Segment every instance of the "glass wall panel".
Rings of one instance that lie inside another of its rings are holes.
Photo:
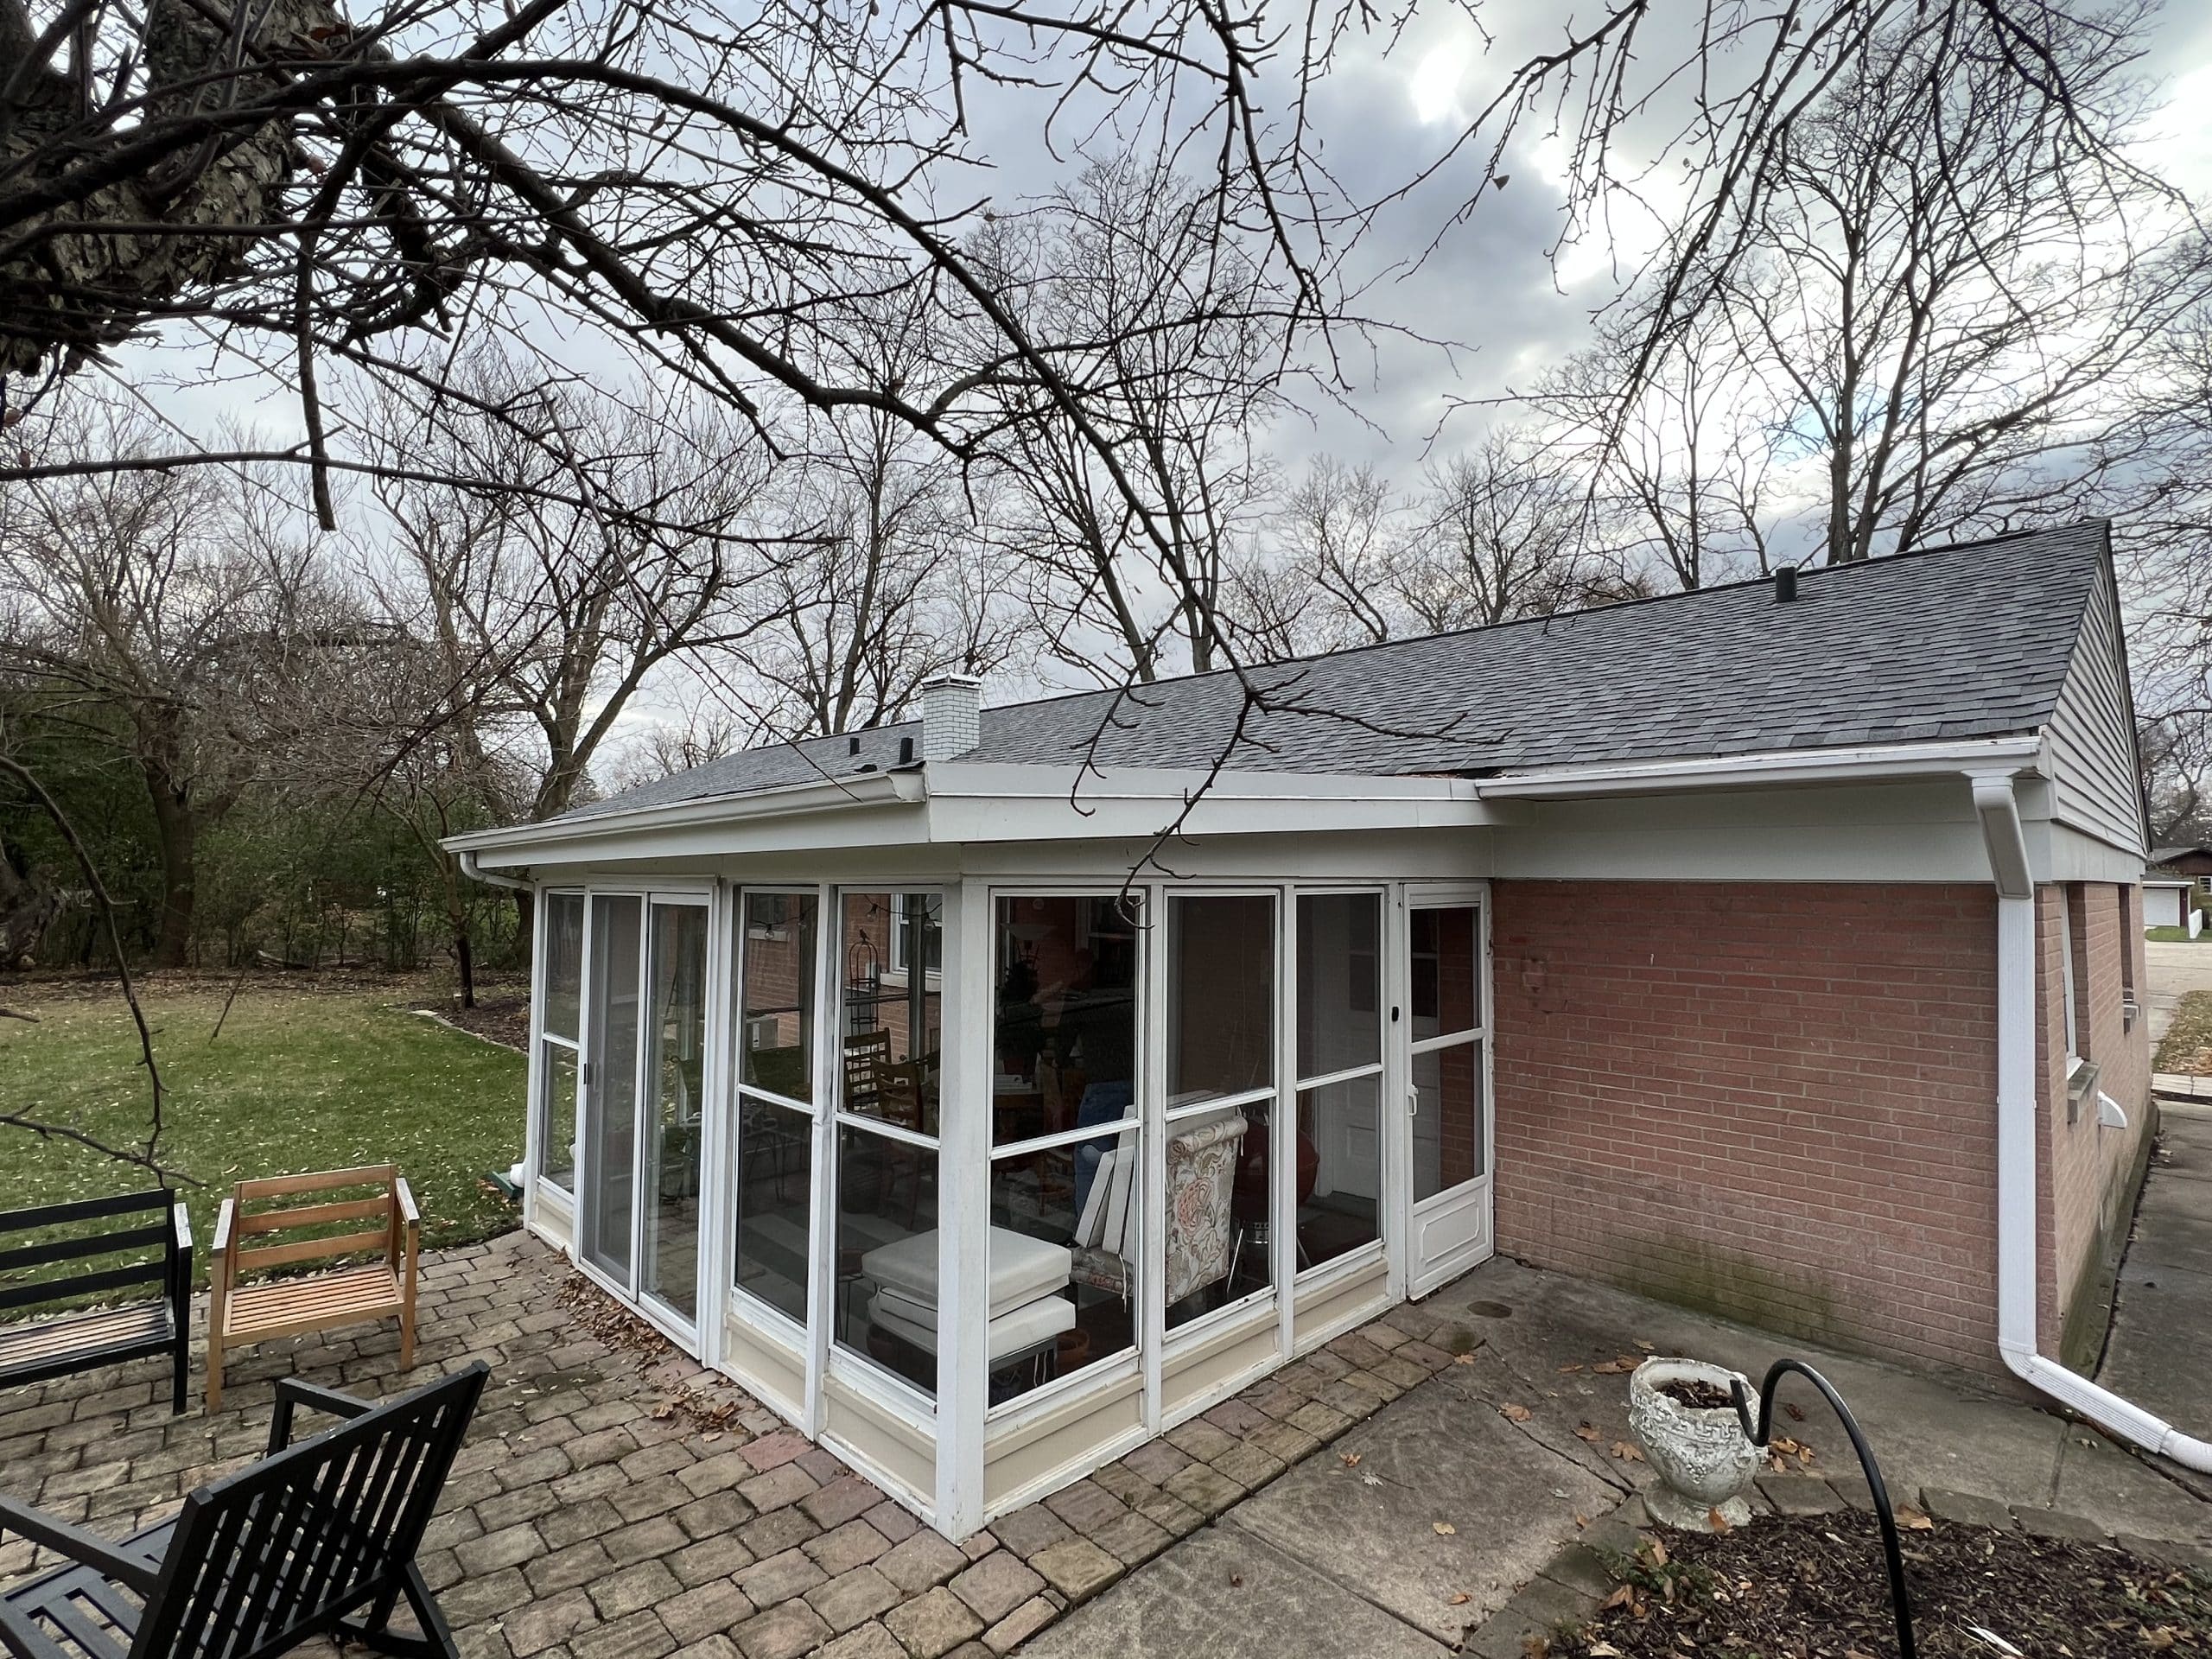
[[[932,1136],[937,1135],[940,1065],[940,972],[935,968],[912,973],[893,965],[892,918],[899,915],[914,935],[933,942],[920,954],[926,962],[938,959],[942,899],[938,893],[876,892],[844,894],[840,936],[842,1001],[841,1110]]]
[[[1272,895],[1213,895],[1172,893],[1167,1001],[1167,1107],[1170,1111],[1205,1099],[1247,1093],[1274,1081],[1275,901]]]
[[[1412,1081],[1419,1102],[1413,1126],[1414,1202],[1428,1198],[1484,1173],[1486,1165],[1482,1105],[1482,1043],[1471,1041],[1432,1050],[1412,1057]]]
[[[704,905],[654,905],[651,911],[651,1052],[646,1070],[646,1154],[648,1164],[644,1217],[645,1247],[639,1289],[689,1321],[696,1317],[700,1169],[704,1096],[705,987],[709,912]]]
[[[807,1270],[810,1237],[810,1186],[813,1120],[810,1115],[742,1092],[739,1097],[737,1218],[734,1274],[736,1286],[804,1325],[808,1319]]]
[[[584,897],[577,893],[556,893],[543,894],[539,922],[545,934],[545,977],[542,1024],[543,1033],[576,1041],[582,959]]]
[[[1139,1128],[1132,1100],[1123,1129],[1088,1141],[1002,1152],[993,1160],[990,1200],[990,1402],[995,1404],[1135,1348],[1139,1317],[1143,1205]]]
[[[539,1178],[566,1192],[574,1192],[576,1135],[577,1053],[574,1048],[549,1039],[541,1044],[541,1084],[543,1108],[539,1141]]]
[[[1371,893],[1300,895],[1297,902],[1298,1025],[1298,1075],[1302,1078],[1332,1075],[1379,1063],[1382,1053],[1378,972],[1381,895]]]
[[[742,895],[741,908],[741,1084],[788,1100],[811,1103],[818,899],[815,894],[747,892]]]
[[[1297,1214],[1300,1268],[1319,1266],[1380,1239],[1380,1073],[1370,1073],[1300,1093],[1300,1194]],[[1309,1180],[1304,1160],[1310,1147],[1314,1162]]]
[[[601,894],[593,898],[590,978],[592,1029],[584,1118],[587,1192],[580,1194],[580,1249],[585,1259],[626,1287],[630,1280],[635,1172],[642,918],[643,900],[636,896]]]
[[[998,1147],[1122,1119],[1134,1103],[1137,1038],[1136,973],[1138,930],[1121,899],[1097,896],[1000,897],[995,906],[996,998],[992,1140]]]
[[[938,1294],[938,1150],[842,1122],[837,1131],[836,1262],[833,1313],[836,1341],[846,1350],[867,1357],[932,1396],[935,1393]]]
[[[1415,1040],[1477,1028],[1480,1024],[1477,912],[1473,906],[1414,909],[1410,915],[1411,1038]]]

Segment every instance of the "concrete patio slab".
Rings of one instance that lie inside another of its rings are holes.
[[[2146,946],[2149,1039],[2154,1051],[2164,1033],[2181,996],[2191,990],[2212,991],[2212,943],[2148,941]]]
[[[2107,1387],[2200,1437],[2212,1437],[2212,1388],[2207,1385],[2204,1356],[2212,1351],[2212,1105],[2168,1103],[2162,1107],[2159,1141],[2137,1212],[2134,1231],[2118,1277],[2114,1325],[2098,1378]]]
[[[1300,1465],[1233,1511],[1234,1523],[1410,1625],[1449,1644],[1498,1608],[1578,1531],[1577,1520],[1601,1517],[1622,1503],[1624,1486],[1608,1484],[1502,1417],[1496,1405],[1449,1385],[1447,1371],[1346,1434],[1325,1455]]]
[[[1027,1659],[1440,1659],[1450,1649],[1377,1607],[1340,1580],[1319,1578],[1307,1560],[1290,1555],[1233,1521],[1198,1532],[1021,1649]]]

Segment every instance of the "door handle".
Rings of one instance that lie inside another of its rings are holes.
[[[1421,1096],[1419,1087],[1409,1088],[1408,1097],[1409,1119],[1418,1119]]]

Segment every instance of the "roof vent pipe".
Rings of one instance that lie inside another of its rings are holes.
[[[849,755],[856,756],[861,753],[861,741],[858,735],[851,735],[849,740]]]
[[[1798,594],[1798,569],[1793,566],[1784,566],[1774,570],[1775,601],[1778,603],[1795,602]]]
[[[922,757],[925,761],[948,760],[974,749],[980,741],[981,679],[968,675],[947,675],[926,683],[922,688]]]
[[[905,766],[912,764],[914,760],[914,739],[909,735],[900,738],[899,755],[899,765]]]

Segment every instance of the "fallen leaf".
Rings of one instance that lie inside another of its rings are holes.
[[[1357,1452],[1346,1452],[1339,1455],[1342,1463],[1346,1468],[1355,1467],[1361,1462],[1363,1454]]]
[[[1560,1374],[1570,1375],[1579,1373],[1584,1370],[1584,1366],[1580,1363],[1560,1365],[1558,1369]]]
[[[1785,1402],[1784,1408],[1786,1414],[1794,1421],[1804,1421],[1804,1413],[1800,1408],[1794,1404]]]
[[[1457,1354],[1454,1357],[1454,1363],[1462,1366],[1471,1366],[1476,1363],[1476,1355],[1471,1352]]]
[[[1516,1403],[1509,1402],[1501,1405],[1498,1408],[1501,1415],[1516,1423],[1528,1421],[1531,1415],[1529,1408]]]
[[[1707,1521],[1710,1528],[1713,1532],[1725,1535],[1733,1529],[1719,1508],[1714,1507],[1708,1510]]]
[[[1608,1611],[1628,1605],[1633,1596],[1633,1586],[1624,1583],[1618,1586],[1600,1605],[1599,1611]]]
[[[1610,1449],[1611,1456],[1619,1460],[1637,1462],[1644,1461],[1644,1454],[1640,1447],[1628,1441],[1614,1440]]]
[[[1469,1603],[1472,1599],[1470,1593],[1462,1592],[1454,1594],[1448,1599],[1448,1605],[1461,1605]]]
[[[1455,1535],[1457,1527],[1447,1522],[1440,1521],[1433,1522],[1433,1530],[1439,1535]]]
[[[1645,1354],[1649,1354],[1655,1351],[1655,1344],[1649,1341],[1642,1338],[1632,1338],[1634,1345]]]
[[[1894,1512],[1896,1520],[1900,1526],[1911,1530],[1932,1530],[1935,1524],[1930,1516],[1911,1505],[1902,1504],[1897,1506]]]
[[[1632,1370],[1632,1367],[1624,1367],[1613,1361],[1609,1360],[1593,1364],[1590,1369],[1594,1374],[1609,1375],[1618,1375],[1624,1370]]]
[[[1615,1363],[1618,1370],[1624,1372],[1633,1371],[1641,1361],[1635,1356],[1621,1356],[1617,1357]]]
[[[1242,1587],[1244,1582],[1243,1576],[1240,1573],[1231,1573],[1230,1582],[1232,1587]]]
[[[1577,1511],[1573,1516],[1574,1523],[1578,1529],[1586,1529],[1590,1524],[1587,1516]]]
[[[1587,1649],[1589,1659],[1622,1659],[1622,1650],[1602,1639],[1593,1643]]]
[[[1587,1443],[1594,1443],[1605,1439],[1605,1433],[1586,1421],[1578,1425],[1574,1431],[1577,1437]]]
[[[1669,1558],[1662,1540],[1655,1536],[1649,1541],[1649,1552],[1653,1566],[1662,1567],[1667,1565]]]
[[[1363,1484],[1370,1486],[1379,1486],[1383,1484],[1382,1478],[1371,1473],[1361,1475],[1361,1479]]]

